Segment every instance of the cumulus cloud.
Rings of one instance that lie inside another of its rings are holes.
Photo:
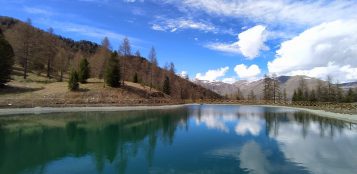
[[[328,0],[306,1],[277,0],[273,2],[270,0],[227,0],[224,1],[220,0],[181,0],[183,1],[168,0],[164,1],[177,3],[180,8],[184,10],[189,9],[203,11],[210,14],[229,17],[246,18],[258,22],[262,22],[288,24],[298,24],[303,26],[310,25],[315,25],[324,22],[335,20],[342,18],[357,18],[356,8],[357,10],[357,3],[354,1],[332,1]]]
[[[319,78],[324,78],[328,75],[331,75],[342,82],[357,80],[357,63],[356,59],[357,55],[357,37],[356,33],[357,29],[357,20],[336,20],[338,21],[327,22],[313,27],[306,30],[297,36],[289,40],[282,43],[280,48],[276,52],[276,58],[272,61],[268,62],[268,69],[270,73],[275,73],[279,75],[287,74],[288,75],[293,75],[302,74]]]
[[[223,77],[228,72],[229,68],[228,65],[227,67],[223,67],[218,69],[212,70],[208,70],[205,74],[197,73],[196,75],[196,79],[201,80],[212,81],[216,81],[219,77]]]
[[[258,65],[252,64],[254,65],[249,66],[249,67],[244,64],[240,64],[235,66],[234,70],[236,73],[240,78],[241,79],[251,80],[255,80],[256,79],[259,74],[260,76],[261,71]]]
[[[209,48],[215,50],[224,52],[237,54],[237,53],[241,54],[247,58],[248,59],[253,59],[259,55],[260,50],[266,50],[269,48],[264,44],[267,39],[267,36],[266,27],[261,25],[257,25],[244,31],[238,34],[238,41],[230,44],[228,43],[211,43],[206,46]]]

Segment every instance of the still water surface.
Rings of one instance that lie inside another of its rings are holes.
[[[177,173],[221,173],[252,173],[257,174],[282,173],[357,174],[357,125],[342,121],[329,119],[290,109],[261,107],[256,106],[212,105],[192,105],[176,109],[143,111],[71,113],[13,116],[0,117],[0,174],[28,174],[47,173],[51,174],[78,173],[133,173],[137,174],[152,173],[164,174]]]

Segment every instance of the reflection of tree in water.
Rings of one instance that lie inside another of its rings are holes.
[[[266,128],[266,135],[272,135],[277,136],[279,132],[279,124],[283,124],[289,122],[295,122],[301,126],[301,134],[304,138],[308,134],[311,123],[317,123],[319,126],[319,133],[321,137],[325,137],[327,135],[331,137],[335,137],[336,133],[342,134],[344,129],[352,130],[353,129],[357,130],[357,125],[352,123],[347,122],[335,119],[332,119],[311,114],[307,112],[286,112],[282,113],[278,112],[265,112]]]
[[[99,113],[90,113],[62,114],[49,114],[43,117],[53,122],[64,123],[64,126],[60,126],[38,125],[30,127],[19,126],[14,129],[12,125],[15,123],[28,122],[29,116],[23,121],[21,116],[17,122],[12,119],[0,119],[0,137],[0,173],[18,173],[26,169],[38,173],[51,161],[69,156],[79,157],[90,155],[94,157],[98,174],[102,173],[107,163],[112,164],[117,167],[118,173],[125,173],[126,167],[130,158],[135,157],[141,148],[145,153],[149,168],[153,162],[157,141],[160,140],[169,145],[173,143],[174,135],[179,124],[187,124],[188,117],[186,109],[177,109],[179,110],[157,111],[117,112]],[[37,120],[38,116],[34,116],[33,120]]]

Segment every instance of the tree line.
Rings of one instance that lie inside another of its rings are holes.
[[[332,78],[328,75],[326,82],[317,79],[317,85],[313,88],[309,88],[306,81],[304,77],[300,77],[297,87],[294,91],[291,97],[292,102],[304,101],[313,102],[331,102],[344,103],[357,102],[357,89],[349,88],[347,92],[343,90],[338,83],[332,83]],[[281,89],[280,83],[276,75],[270,75],[272,76],[265,75],[263,81],[264,85],[263,90],[263,100],[269,101],[273,101],[274,103],[281,102],[286,102],[290,100],[286,93],[286,89]]]
[[[292,102],[299,101],[322,102],[346,103],[357,102],[357,88],[355,91],[353,88],[349,88],[348,91],[344,91],[340,86],[338,83],[333,83],[332,80],[331,76],[327,76],[326,82],[318,81],[318,82],[315,88],[309,89],[304,78],[300,79],[298,88],[294,90],[293,96],[292,97]]]

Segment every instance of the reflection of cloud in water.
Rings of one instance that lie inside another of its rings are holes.
[[[264,109],[261,107],[254,107],[246,106],[242,107],[232,106],[234,107],[227,106],[223,107],[219,106],[208,106],[210,107],[202,106],[196,106],[195,110],[191,114],[195,116],[195,120],[197,125],[202,124],[206,124],[207,128],[216,129],[220,130],[224,132],[230,132],[230,130],[226,123],[233,122],[239,122],[235,128],[235,132],[239,135],[244,135],[248,133],[256,136],[260,133],[262,124],[265,122],[261,119],[264,112]]]
[[[264,123],[264,121],[258,116],[251,115],[249,116],[245,116],[240,118],[239,122],[236,126],[235,128],[235,132],[239,135],[245,135],[248,133],[255,136],[259,135],[260,132]]]
[[[258,174],[265,174],[270,173],[267,171],[271,171],[272,167],[271,163],[269,161],[266,157],[266,156],[262,151],[260,147],[256,142],[252,141],[247,143],[242,147],[241,152],[239,156],[240,161],[240,167],[246,169],[248,169],[251,173]]]
[[[292,173],[300,171],[298,168],[294,168],[294,166],[288,167],[284,166],[277,160],[269,160],[269,155],[276,155],[269,152],[263,150],[257,142],[253,141],[248,141],[242,146],[228,146],[210,151],[208,154],[216,157],[217,158],[233,159],[239,162],[240,168],[250,172],[249,173],[257,174],[280,173]]]
[[[295,122],[279,122],[279,134],[274,137],[270,135],[279,142],[281,151],[283,152],[286,158],[305,167],[313,173],[320,174],[335,174],[339,173],[350,174],[355,174],[357,170],[356,160],[357,162],[357,134],[356,130],[349,130],[345,128],[339,130],[334,126],[330,126],[326,125],[321,127],[317,122],[306,122],[305,125],[299,124]],[[328,135],[332,132],[334,136],[320,136],[323,134]],[[303,134],[304,128],[307,133],[305,137]]]
[[[202,123],[204,123],[208,128],[221,130],[221,131],[229,133],[229,129],[225,124],[224,120],[220,117],[211,115],[206,115],[208,116],[205,116],[200,119],[196,118],[196,124],[199,125]]]

